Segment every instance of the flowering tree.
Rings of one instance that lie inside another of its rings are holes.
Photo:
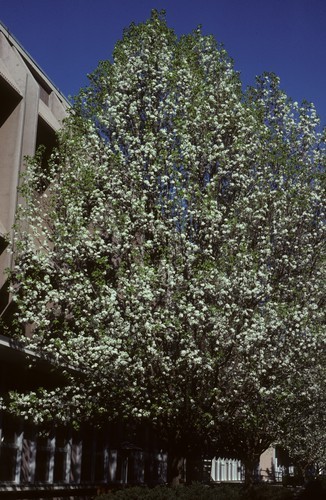
[[[120,420],[150,422],[167,442],[171,459],[171,479],[178,476],[178,457],[203,453],[232,455],[244,459],[249,478],[261,452],[289,432],[289,412],[298,411],[316,399],[321,378],[313,377],[312,366],[319,366],[324,347],[322,306],[325,269],[322,264],[325,218],[322,197],[325,149],[313,107],[291,103],[280,89],[275,76],[265,74],[244,97],[239,79],[226,52],[198,30],[178,39],[155,11],[147,23],[130,27],[115,48],[113,62],[102,62],[90,78],[90,86],[81,92],[59,137],[59,145],[45,173],[37,157],[29,163],[22,190],[27,202],[21,209],[16,241],[16,266],[12,276],[12,293],[18,307],[17,322],[31,325],[33,335],[23,341],[64,369],[66,387],[11,396],[11,405],[21,414],[36,421],[57,420],[67,422]]]
[[[280,442],[284,449],[288,450],[291,461],[297,466],[298,472],[301,476],[310,479],[323,473],[326,467],[326,458],[325,453],[326,445],[325,424],[326,426],[325,387],[325,361],[322,356],[319,360],[324,361],[323,365],[317,365],[311,369],[310,373],[305,372],[305,379],[310,380],[309,392],[304,388],[299,387],[298,395],[294,401],[294,407],[290,404],[289,421],[287,427],[291,432],[282,432]]]
[[[325,339],[324,330],[325,270],[323,256],[325,245],[325,211],[324,204],[325,174],[325,137],[318,132],[318,120],[313,106],[305,104],[300,107],[290,101],[279,88],[279,80],[273,75],[264,75],[256,81],[257,87],[249,90],[245,99],[252,105],[260,125],[258,150],[252,173],[253,183],[243,199],[237,215],[235,237],[227,242],[236,251],[233,268],[237,275],[230,292],[232,303],[236,347],[228,368],[232,370],[233,381],[227,385],[228,392],[233,382],[234,399],[228,398],[230,405],[226,420],[227,429],[232,435],[228,441],[237,449],[237,454],[246,462],[249,470],[253,467],[268,441],[293,444],[301,433],[303,420],[305,429],[311,430],[299,439],[307,444],[318,428],[322,437],[322,425],[314,428],[308,424],[325,415],[324,371]]]

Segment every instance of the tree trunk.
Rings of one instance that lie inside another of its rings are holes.
[[[260,455],[256,456],[249,457],[244,461],[245,475],[245,485],[246,487],[250,487],[255,483],[258,481],[258,471],[259,461]]]
[[[186,457],[186,481],[188,485],[195,482],[203,482],[204,478],[204,465],[202,457],[200,453],[189,453]]]
[[[184,455],[180,451],[174,450],[169,450],[168,455],[168,461],[167,476],[168,484],[172,486],[172,487],[176,487],[184,483]]]

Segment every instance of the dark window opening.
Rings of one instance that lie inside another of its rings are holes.
[[[65,481],[67,457],[67,441],[65,435],[58,432],[56,438],[55,452],[54,461],[54,477],[53,475],[54,482],[61,482]]]
[[[38,122],[36,144],[36,150],[42,146],[43,150],[41,156],[41,162],[40,167],[44,175],[41,181],[39,186],[37,186],[37,192],[43,193],[50,183],[50,179],[46,177],[49,170],[49,163],[50,157],[54,149],[57,145],[57,139],[55,131],[49,126],[43,118],[39,117]]]
[[[9,293],[8,288],[9,284],[8,280],[7,280],[0,289],[0,316],[5,309],[8,305],[9,301]]]
[[[0,127],[3,125],[15,108],[22,98],[17,92],[16,90],[12,88],[10,84],[0,75],[0,93],[1,97],[0,116]]]
[[[35,482],[48,482],[49,478],[49,468],[51,452],[50,443],[47,437],[38,437],[37,442],[36,460],[35,473]]]
[[[81,481],[84,482],[88,482],[92,481],[93,457],[93,445],[92,440],[88,438],[84,438],[82,442],[82,454],[81,477]]]
[[[17,453],[16,436],[14,423],[5,415],[3,419],[1,440],[0,447],[0,481],[9,482],[13,482],[15,479],[16,466],[17,458]]]
[[[103,481],[104,477],[104,453],[103,446],[96,448],[95,459],[95,475],[94,480],[97,481]]]
[[[0,254],[2,254],[4,250],[5,250],[9,243],[0,233]]]

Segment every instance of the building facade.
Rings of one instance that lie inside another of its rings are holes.
[[[0,313],[3,315],[10,302],[5,285],[6,278],[4,272],[6,268],[11,267],[11,257],[5,250],[7,237],[11,237],[12,227],[14,223],[18,197],[17,188],[19,184],[19,178],[24,168],[24,157],[33,155],[40,144],[45,146],[45,156],[51,152],[56,140],[56,132],[60,127],[63,119],[66,115],[69,104],[65,98],[54,86],[33,60],[10,34],[4,26],[0,24],[0,97],[1,101],[0,112],[0,254]]]

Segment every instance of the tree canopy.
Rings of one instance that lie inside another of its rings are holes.
[[[219,46],[213,37],[203,35],[200,29],[179,38],[168,28],[163,15],[154,11],[146,23],[130,26],[115,47],[112,61],[101,62],[90,78],[90,84],[77,97],[71,113],[59,135],[59,145],[45,171],[38,156],[29,161],[21,190],[26,202],[20,209],[16,235],[16,266],[12,275],[12,293],[18,308],[18,325],[30,324],[34,335],[23,341],[64,370],[67,382],[63,388],[11,395],[11,407],[35,421],[54,420],[68,422],[120,420],[150,422],[170,446],[183,453],[194,452],[235,456],[253,464],[270,443],[290,443],[290,437],[302,433],[298,421],[307,429],[316,414],[325,416],[324,372],[325,350],[324,314],[325,288],[325,138],[313,105],[293,103],[280,88],[279,80],[274,74],[263,74],[252,88],[242,91],[240,78],[224,48]],[[317,433],[305,436],[316,440],[323,432],[321,424]]]

